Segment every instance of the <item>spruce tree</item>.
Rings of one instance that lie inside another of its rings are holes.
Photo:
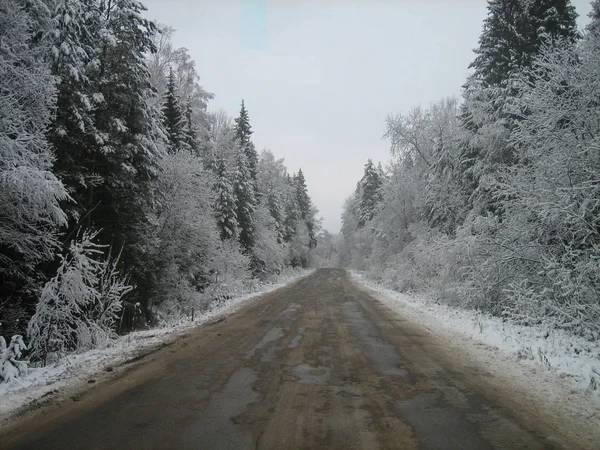
[[[258,154],[257,153],[254,145],[251,140],[252,131],[247,110],[246,111],[244,100],[242,100],[239,117],[234,119],[235,123],[234,127],[236,140],[245,153],[249,170],[253,180],[256,181],[257,177]]]
[[[310,248],[314,248],[316,245],[316,239],[314,215],[312,213],[311,201],[308,193],[304,175],[301,169],[299,169],[298,174],[294,176],[294,182],[296,201],[299,214],[299,219],[303,220],[308,230],[309,237],[309,241],[307,244]]]
[[[579,37],[577,30],[576,20],[578,16],[570,0],[532,0],[528,10],[531,23],[531,29],[534,33],[529,39],[531,43],[530,51],[534,55],[539,53],[541,43],[548,39],[557,39],[562,38],[574,43]]]
[[[483,30],[479,40],[479,46],[475,51],[476,57],[469,67],[474,69],[473,77],[482,81],[484,87],[501,85],[523,65],[523,59],[527,57],[527,48],[525,37],[529,32],[527,12],[522,0],[488,0],[488,15],[484,22]]]
[[[503,213],[493,192],[500,168],[517,164],[520,159],[519,153],[511,143],[509,136],[521,118],[508,112],[505,107],[517,93],[509,81],[531,65],[544,43],[551,43],[557,39],[566,39],[573,42],[578,36],[575,23],[576,14],[569,0],[488,0],[488,13],[476,52],[476,57],[470,67],[475,69],[464,87],[463,95],[465,100],[461,107],[463,127],[467,131],[466,138],[462,143],[461,165],[457,170],[458,176],[462,179],[463,197],[469,200],[465,210],[475,209],[484,214],[490,213],[500,217]]]
[[[284,209],[285,217],[283,223],[283,241],[289,244],[295,235],[298,223],[301,218],[297,202],[295,193],[291,190],[287,195]]]
[[[382,184],[382,179],[379,170],[376,168],[371,159],[369,159],[365,165],[364,174],[360,182],[360,197],[357,228],[361,228],[365,226],[366,223],[372,220],[379,204],[382,200],[382,194],[381,190]]]
[[[169,142],[168,146],[169,152],[173,154],[182,148],[186,138],[184,131],[184,123],[181,108],[177,94],[176,82],[172,67],[170,68],[169,75],[167,79],[167,86],[163,98],[164,98],[162,110],[164,118],[164,126]]]
[[[69,38],[70,48],[65,54],[72,55],[74,51],[82,59],[76,64],[61,53],[55,60],[54,73],[61,77],[58,112],[51,129],[51,137],[56,156],[55,169],[60,175],[75,201],[77,219],[70,224],[69,237],[80,227],[94,227],[102,230],[98,237],[100,244],[112,244],[114,248],[123,248],[122,261],[132,272],[132,279],[139,288],[137,292],[143,305],[147,299],[143,291],[149,284],[145,261],[145,244],[139,241],[146,219],[146,207],[152,201],[150,184],[157,171],[157,160],[161,153],[163,132],[159,112],[154,111],[149,100],[155,97],[149,82],[149,74],[145,59],[147,54],[155,50],[152,41],[156,26],[142,16],[146,8],[136,0],[124,0],[108,2],[97,0],[72,0],[67,3],[74,15],[64,14],[64,24],[54,48],[67,48],[63,38]]]
[[[593,0],[591,3],[591,10],[589,14],[588,12],[588,16],[591,20],[590,22],[586,27],[586,31],[594,33],[600,33],[600,0]]]
[[[547,39],[565,38],[573,41],[577,40],[576,21],[577,13],[569,0],[488,0],[488,15],[484,22],[483,31],[479,40],[479,46],[475,51],[476,57],[469,67],[474,69],[473,79],[481,81],[482,87],[497,86],[504,86],[508,79],[523,69],[530,66],[534,58],[538,53],[543,42]]]
[[[294,183],[296,199],[301,219],[305,220],[309,217],[311,204],[310,203],[310,198],[308,194],[304,174],[300,168],[298,172],[294,177]]]
[[[266,196],[267,206],[270,214],[274,221],[277,232],[277,239],[278,243],[282,243],[284,239],[284,228],[283,224],[284,214],[283,209],[281,203],[281,198],[273,183],[270,183],[267,192]]]
[[[191,150],[194,155],[200,156],[201,152],[200,149],[200,145],[198,135],[198,131],[194,122],[193,107],[191,101],[187,101],[183,110],[183,125],[182,129],[183,139],[186,146]]]
[[[236,210],[237,208],[233,185],[231,183],[231,174],[227,166],[225,159],[221,157],[216,163],[215,171],[216,179],[215,189],[216,197],[214,209],[221,240],[232,239],[238,237],[238,223]]]
[[[53,155],[45,134],[56,105],[56,78],[52,75],[45,57],[50,45],[47,38],[52,22],[45,9],[35,10],[39,3],[22,0],[5,0],[0,5],[0,289],[0,315],[3,335],[21,334],[41,288],[40,263],[53,260],[59,246],[58,235],[59,228],[67,224],[67,216],[59,204],[68,203],[69,197],[64,186],[52,171]]]
[[[239,242],[247,252],[251,252],[254,242],[254,214],[256,207],[255,189],[244,150],[240,148],[237,153],[236,158],[236,168],[234,178],[234,192],[236,203],[236,213],[239,229]]]

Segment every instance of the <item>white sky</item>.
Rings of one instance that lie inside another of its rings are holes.
[[[242,97],[246,103],[254,133],[253,140],[258,150],[270,148],[278,158],[284,157],[289,171],[304,170],[310,195],[324,219],[324,227],[333,233],[340,230],[343,201],[351,194],[368,158],[384,162],[389,159],[389,145],[382,138],[388,113],[406,112],[418,104],[426,105],[451,95],[459,95],[487,13],[486,0],[141,0],[149,8],[148,17],[176,29],[174,46],[188,48],[196,63],[202,86],[216,97],[209,105],[210,110],[224,109],[232,117],[237,116]],[[583,27],[590,9],[588,0],[574,0]]]

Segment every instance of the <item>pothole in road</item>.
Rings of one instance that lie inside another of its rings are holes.
[[[311,366],[308,364],[303,364],[292,367],[292,374],[298,378],[298,382],[304,384],[325,385],[329,383],[331,378],[331,368],[318,366],[316,367]]]
[[[222,391],[212,394],[208,407],[203,411],[202,415],[191,422],[180,436],[182,440],[182,446],[186,448],[197,448],[199,441],[207,448],[250,448],[252,443],[250,437],[245,435],[238,429],[237,425],[243,422],[242,418],[249,404],[256,402],[260,396],[253,390],[253,386],[257,379],[256,373],[249,368],[241,368],[232,374]]]
[[[264,335],[260,342],[253,347],[253,348],[248,351],[245,357],[247,359],[251,359],[257,351],[261,350],[267,345],[271,342],[275,341],[279,339],[284,336],[284,331],[280,328],[272,328]]]
[[[336,393],[336,395],[347,398],[357,398],[362,397],[361,395],[354,393],[342,390]]]
[[[465,419],[460,409],[441,403],[441,393],[423,393],[413,398],[407,400],[396,402],[395,407],[402,417],[414,430],[424,449],[450,449],[459,448],[467,450],[472,449],[483,450],[492,448],[490,444],[484,441],[479,435],[477,426]]]
[[[414,378],[408,370],[401,368],[404,363],[396,351],[395,347],[382,339],[378,330],[375,326],[360,310],[360,306],[355,302],[346,302],[342,304],[342,312],[352,331],[367,358],[371,360],[377,370],[384,375],[388,375],[399,376],[406,379],[411,383],[414,383]]]
[[[291,349],[294,348],[298,347],[299,344],[302,338],[303,334],[306,330],[305,326],[297,329],[298,334],[294,336],[294,337],[288,345],[287,348]]]

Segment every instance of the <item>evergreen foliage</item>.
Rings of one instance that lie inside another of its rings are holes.
[[[185,124],[184,119],[176,90],[174,73],[171,67],[168,78],[166,91],[165,89],[162,111],[164,118],[164,126],[168,139],[168,146],[169,152],[173,154],[182,149],[183,144],[189,142],[190,135],[186,135],[184,128]]]
[[[253,132],[249,120],[249,116],[244,103],[244,99],[242,102],[239,117],[235,119],[235,128],[234,126],[236,140],[244,152],[246,157],[248,167],[252,180],[256,181],[257,177],[258,154],[251,140],[251,136]]]
[[[257,204],[254,193],[255,189],[253,181],[248,164],[245,151],[240,147],[237,154],[235,171],[234,176],[234,193],[236,201],[236,213],[239,230],[239,241],[245,250],[250,253],[254,244],[254,235],[255,231],[254,214]]]
[[[216,177],[215,192],[216,196],[215,207],[215,213],[218,226],[220,230],[220,236],[222,240],[231,239],[236,239],[238,235],[237,205],[234,190],[232,183],[232,177],[225,160],[222,156],[217,162],[215,173]]]

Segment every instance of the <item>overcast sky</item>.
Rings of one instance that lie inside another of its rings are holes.
[[[343,202],[351,194],[368,158],[384,162],[389,159],[389,145],[383,138],[385,117],[390,113],[406,112],[413,106],[430,104],[446,96],[459,95],[487,12],[485,0],[272,0],[141,0],[149,8],[148,17],[175,28],[174,46],[188,48],[197,65],[203,87],[216,95],[208,108],[212,110],[223,109],[233,117],[237,116],[242,97],[246,104],[254,132],[253,140],[258,150],[271,149],[277,157],[284,157],[290,172],[303,168],[311,196],[324,220],[324,227],[332,232],[339,232]],[[590,9],[588,0],[574,0],[582,26]]]

